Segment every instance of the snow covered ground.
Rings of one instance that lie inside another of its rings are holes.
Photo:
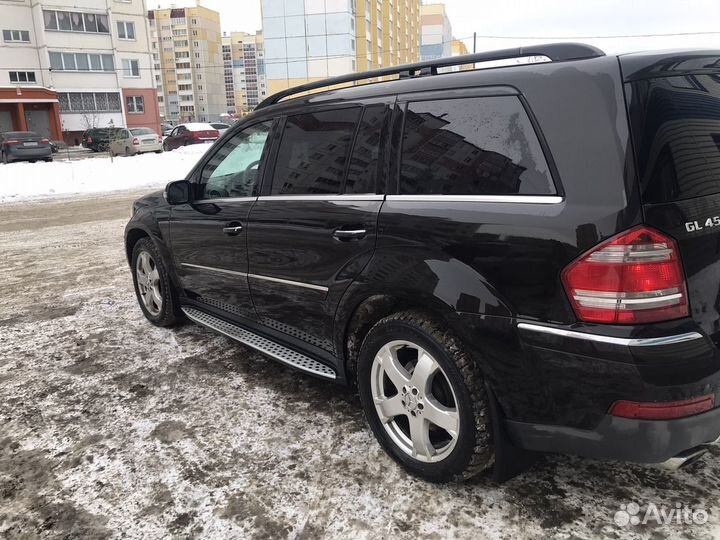
[[[184,178],[193,166],[211,145],[207,144],[198,144],[180,148],[171,152],[159,154],[150,153],[129,157],[116,157],[112,160],[108,157],[98,157],[76,161],[64,161],[61,154],[57,154],[54,162],[49,163],[41,162],[32,163],[20,162],[7,165],[0,165],[0,204],[19,201],[71,196],[77,194],[88,194],[142,188],[160,188],[166,186],[167,182]]]
[[[354,391],[295,373],[255,352],[191,323],[167,330],[154,327],[143,318],[135,300],[121,237],[132,195],[124,193],[57,201],[0,205],[0,455],[0,538],[4,540],[50,539],[371,540],[711,540],[720,538],[720,450],[716,449],[685,470],[675,472],[624,463],[606,463],[563,456],[548,456],[522,475],[500,486],[482,477],[461,485],[436,486],[408,476],[381,450],[366,426]],[[652,504],[667,514],[682,505],[709,513],[704,521],[629,521],[647,516]]]

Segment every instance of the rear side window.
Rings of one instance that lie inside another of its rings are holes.
[[[361,113],[361,108],[353,108],[288,116],[283,132],[274,171],[271,194],[276,195],[327,194],[340,194],[342,187],[342,182],[349,156],[352,142]]]
[[[720,74],[664,77],[639,81],[632,83],[630,110],[631,126],[644,203],[661,203],[720,193]]]
[[[557,193],[539,141],[525,110],[516,95],[410,102],[405,119],[401,164],[400,194],[495,195],[549,195]]]

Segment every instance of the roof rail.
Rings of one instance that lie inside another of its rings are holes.
[[[418,76],[437,75],[440,68],[468,64],[534,56],[544,56],[554,62],[593,58],[606,55],[603,51],[593,46],[577,43],[556,43],[554,44],[537,45],[492,51],[482,53],[462,55],[415,63],[388,67],[357,73],[351,73],[344,75],[307,83],[302,85],[283,90],[268,97],[257,106],[256,110],[275,104],[290,96],[321,88],[386,76],[397,75],[401,78],[409,78]]]

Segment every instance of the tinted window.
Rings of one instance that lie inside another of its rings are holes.
[[[131,129],[130,132],[134,135],[155,135],[154,131],[148,128],[134,128],[136,129]]]
[[[360,114],[360,108],[353,108],[340,110],[298,115],[288,117],[284,128],[275,168],[272,186],[272,194],[277,195],[326,194],[339,194],[347,162],[351,144]]]
[[[651,203],[672,201],[720,193],[720,75],[690,75],[638,81],[632,84],[630,115],[644,202]]]
[[[247,128],[234,136],[221,147],[203,169],[201,178],[204,185],[202,198],[247,197],[257,195],[258,173],[266,141],[271,127],[270,121],[257,124]]]
[[[514,96],[488,97],[417,102],[409,103],[405,123],[402,156],[400,194],[502,195],[507,194],[554,194],[555,190],[550,173],[539,142],[527,115],[518,98]]]
[[[381,140],[384,122],[388,115],[388,108],[384,105],[378,105],[365,108],[353,149],[344,193],[353,194],[376,193],[376,178]]]

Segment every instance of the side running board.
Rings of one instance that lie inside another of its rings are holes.
[[[204,312],[190,307],[183,307],[182,310],[189,319],[197,323],[227,336],[279,361],[296,369],[327,379],[335,380],[337,376],[334,370],[328,366],[309,357],[254,333],[246,329]]]

